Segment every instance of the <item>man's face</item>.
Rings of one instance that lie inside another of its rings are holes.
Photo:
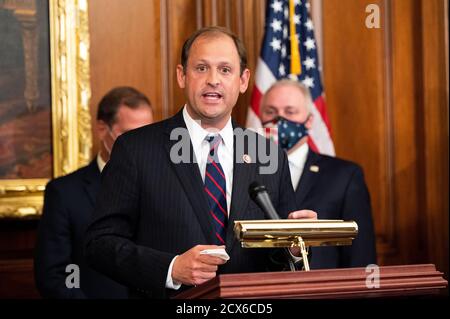
[[[225,35],[215,35],[213,36],[201,36],[195,40],[190,50],[189,56],[185,71],[181,65],[177,65],[177,78],[179,86],[184,89],[187,100],[187,110],[192,118],[196,120],[201,120],[201,125],[206,128],[213,127],[220,129],[226,124],[236,103],[240,93],[244,93],[247,89],[250,74],[247,68],[240,76],[240,61],[236,46],[231,38]]]
[[[263,100],[261,107],[261,114],[260,116],[263,123],[271,120],[278,116],[281,116],[291,121],[302,123],[308,118],[308,111],[306,105],[307,101],[303,93],[296,87],[292,85],[281,86],[275,87],[267,93]],[[308,120],[305,127],[310,128],[311,120]]]
[[[98,121],[98,129],[99,137],[102,143],[102,156],[105,160],[109,160],[109,154],[117,137],[126,132],[133,129],[153,123],[153,116],[150,106],[143,104],[136,108],[133,109],[123,105],[119,107],[116,117],[115,123],[110,127],[102,121]]]

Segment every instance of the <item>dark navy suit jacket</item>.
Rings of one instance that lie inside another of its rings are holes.
[[[318,154],[309,149],[304,169],[295,193],[297,202],[297,209],[310,209],[316,211],[319,219],[331,219],[354,220],[358,225],[359,233],[351,246],[317,247],[311,247],[311,269],[362,267],[376,262],[375,238],[369,193],[365,182],[362,168],[354,163],[337,158]]]
[[[176,128],[186,128],[181,110],[177,115],[167,120],[127,132],[119,137],[115,143],[111,158],[102,175],[102,186],[93,221],[88,230],[86,241],[86,252],[88,260],[94,267],[133,289],[137,297],[166,298],[174,291],[164,288],[170,263],[175,256],[184,252],[197,245],[215,243],[213,222],[198,165],[194,162],[186,163],[174,163],[170,158],[171,149],[179,140],[170,140],[170,134]],[[242,248],[236,239],[233,230],[234,220],[264,219],[264,214],[250,198],[248,194],[248,187],[255,179],[266,186],[277,210],[282,217],[286,218],[288,213],[295,210],[295,201],[286,154],[280,148],[276,148],[276,157],[278,161],[278,170],[273,174],[261,174],[258,168],[262,165],[255,156],[250,163],[236,161],[236,134],[235,142],[232,197],[226,239],[226,249],[231,259],[224,265],[219,267],[218,273],[265,272],[271,260],[268,249],[256,248],[252,249]],[[269,140],[248,130],[248,134],[264,143]],[[189,138],[187,148],[193,154],[192,144]]]
[[[43,297],[50,298],[128,298],[127,289],[89,267],[84,259],[84,234],[91,219],[97,195],[100,188],[100,171],[95,160],[88,165],[66,176],[53,180],[46,185],[43,215],[40,221],[35,256],[35,278],[37,287]],[[67,288],[65,282],[68,275],[73,274],[73,271],[66,273],[66,267],[69,263],[79,265],[80,273],[80,288]]]

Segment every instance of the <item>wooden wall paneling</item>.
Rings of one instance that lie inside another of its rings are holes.
[[[375,221],[380,264],[407,264],[431,261],[448,274],[448,72],[443,66],[448,62],[446,31],[448,20],[446,8],[448,1],[431,1],[407,0],[370,2],[361,0],[357,1],[323,1],[324,51],[324,78],[327,101],[337,155],[358,162],[363,166],[371,195]],[[381,29],[366,29],[364,23],[366,6],[374,2],[382,9]]]
[[[0,224],[0,260],[22,259],[33,258],[34,254],[34,248],[37,234],[38,220],[2,220]]]
[[[91,112],[93,127],[93,134],[95,138],[95,122],[97,105],[102,96],[114,86],[125,85],[133,86],[147,95],[151,100],[154,107],[155,120],[161,120],[163,116],[161,86],[161,73],[160,22],[161,0],[131,0],[127,2],[120,0],[97,0],[89,2],[89,25],[91,46],[90,53],[91,86],[92,90]],[[93,155],[98,151],[98,140],[94,138]]]
[[[202,26],[206,26],[221,25],[218,23],[217,8],[217,0],[202,0],[201,3],[201,9],[202,10],[197,12],[199,13],[201,12],[201,17],[197,17],[202,20]]]
[[[338,156],[357,162],[363,167],[371,196],[379,256],[379,262],[383,263],[385,254],[395,254],[395,215],[391,206],[393,198],[389,186],[392,181],[392,149],[389,149],[392,136],[389,124],[390,109],[389,84],[389,60],[385,60],[386,36],[389,32],[383,19],[381,29],[367,29],[365,23],[367,1],[360,0],[356,1],[323,1],[323,18],[324,84],[328,111],[332,128],[332,135]],[[382,14],[385,9],[383,1],[370,1],[380,6]]]
[[[170,61],[169,53],[168,32],[169,28],[168,15],[168,8],[167,1],[163,1],[165,2],[160,3],[160,11],[159,15],[160,23],[160,53],[161,79],[161,87],[159,93],[161,97],[161,105],[160,105],[162,112],[162,118],[160,119],[165,119],[169,117],[169,103],[170,105],[169,96],[170,81],[169,70],[169,59]]]
[[[243,23],[244,25],[243,10],[243,0],[236,0],[230,2],[230,23],[229,28],[235,32],[238,37],[242,39],[244,33],[243,28],[244,28]]]
[[[189,1],[181,0],[167,0],[167,17],[168,25],[167,40],[168,54],[167,65],[164,72],[167,72],[168,76],[168,92],[161,93],[168,95],[169,105],[168,117],[175,114],[181,109],[185,102],[183,91],[179,87],[176,78],[176,67],[181,61],[181,49],[184,42],[189,36],[193,32],[198,28],[197,16],[199,13],[198,5],[202,4],[194,0]]]
[[[448,261],[449,243],[448,229],[449,221],[449,181],[448,176],[449,150],[448,141],[449,137],[448,82],[448,68],[444,67],[447,63],[448,37],[446,33],[448,22],[448,1],[436,0],[429,0],[421,2],[421,14],[422,26],[421,43],[423,63],[422,69],[423,77],[423,106],[418,117],[422,119],[424,130],[424,156],[425,166],[423,171],[424,177],[425,208],[423,212],[426,218],[426,225],[422,225],[427,231],[427,247],[429,261],[436,264],[437,269],[445,272],[447,280],[449,275],[449,265]]]
[[[34,251],[38,222],[37,220],[2,220],[0,224],[0,298],[39,298],[39,294],[35,286],[34,279],[33,263]]]
[[[382,16],[381,20],[383,33],[383,54],[380,58],[384,61],[383,77],[384,83],[383,88],[384,96],[383,94],[384,105],[383,109],[384,131],[384,138],[380,144],[385,144],[380,148],[379,159],[383,163],[385,170],[382,174],[380,182],[384,182],[384,184],[379,184],[378,189],[382,193],[374,196],[375,200],[379,198],[380,201],[379,206],[383,210],[381,227],[384,231],[377,237],[377,245],[380,264],[399,264],[391,259],[398,255],[399,248],[396,241],[397,236],[396,229],[396,217],[394,201],[395,196],[394,191],[394,184],[395,180],[394,169],[394,157],[395,153],[394,144],[394,136],[393,105],[395,104],[392,87],[393,83],[392,34],[392,10],[387,1],[382,2]],[[372,205],[377,205],[373,202]]]
[[[40,296],[35,286],[34,282],[33,259],[15,259],[13,260],[0,260],[0,298],[5,299],[38,299]]]
[[[219,0],[220,7],[219,8],[219,12],[223,12],[223,13],[219,18],[219,23],[224,26],[230,29],[231,29],[232,11],[232,4],[233,0]],[[236,30],[233,31],[236,32]]]
[[[201,14],[202,22],[202,26],[220,26],[232,29],[231,28],[232,2],[235,2],[232,0],[202,0],[202,9]]]
[[[202,0],[201,3],[202,12],[201,16],[202,22],[202,26],[213,26],[217,25],[226,27],[230,27],[230,6],[231,4],[229,0]]]
[[[425,258],[424,241],[424,214],[419,213],[424,211],[422,180],[420,174],[420,169],[423,164],[420,152],[423,150],[422,117],[419,111],[421,107],[421,58],[420,53],[421,49],[419,45],[417,34],[414,30],[418,28],[420,2],[411,0],[388,1],[392,12],[392,59],[393,73],[392,80],[393,103],[394,141],[394,159],[394,212],[398,221],[396,225],[396,233],[400,249],[398,253],[399,259],[392,259],[400,263],[418,263]]]
[[[264,33],[265,13],[265,1],[257,0],[239,0],[233,6],[233,13],[232,18],[238,19],[231,23],[232,27],[232,31],[236,33],[243,41],[247,50],[248,60],[248,68],[250,69],[251,75],[248,89],[246,93],[241,95],[233,112],[233,116],[241,126],[245,126],[245,124],[247,113],[251,100],[251,95],[254,84],[256,68]]]

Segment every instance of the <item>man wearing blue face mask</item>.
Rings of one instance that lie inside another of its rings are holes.
[[[283,148],[287,151],[292,184],[294,188],[297,204],[297,209],[310,209],[316,211],[319,219],[332,219],[353,220],[357,222],[359,229],[358,235],[351,246],[329,247],[312,247],[311,252],[311,269],[361,267],[376,263],[375,238],[371,210],[370,197],[364,178],[362,168],[357,164],[338,158],[318,154],[308,147],[308,131],[311,127],[314,119],[312,112],[313,104],[308,88],[299,82],[285,79],[277,82],[268,89],[261,102],[261,119],[268,135]]]
[[[116,87],[107,93],[101,100],[98,107],[96,131],[100,146],[99,152],[90,164],[66,176],[50,181],[46,186],[44,202],[43,215],[40,221],[35,257],[35,274],[36,284],[41,296],[45,298],[73,299],[96,298],[94,299],[128,298],[128,289],[93,269],[86,263],[83,252],[84,235],[93,213],[97,195],[100,190],[100,174],[109,159],[112,147],[118,136],[127,131],[149,124],[153,123],[153,113],[149,99],[142,93],[131,87]],[[71,280],[78,272],[79,280]],[[73,265],[79,268],[79,272],[75,270]]]

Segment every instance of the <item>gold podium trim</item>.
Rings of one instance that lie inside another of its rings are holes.
[[[291,247],[297,246],[299,238],[303,240],[306,247],[315,246],[351,245],[352,241],[357,235],[358,231],[358,227],[357,223],[353,221],[333,220],[293,220],[257,220],[235,221],[234,230],[236,236],[241,243],[242,247],[247,248]]]

